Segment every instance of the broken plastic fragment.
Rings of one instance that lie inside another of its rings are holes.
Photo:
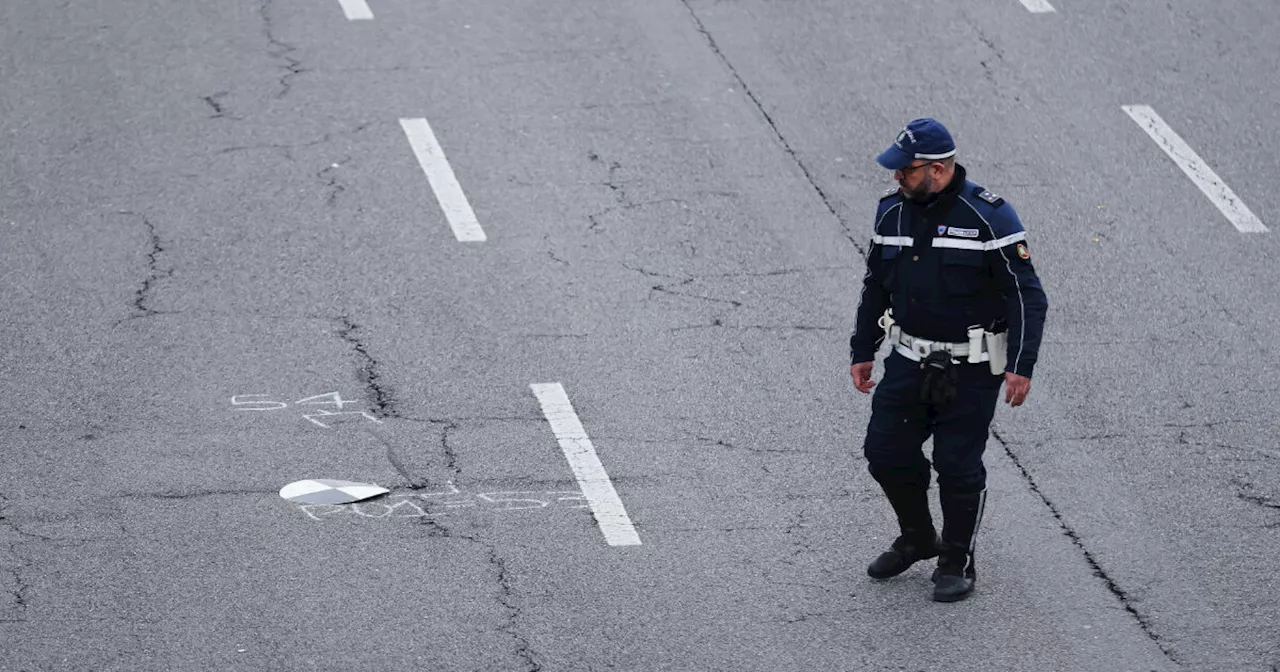
[[[335,505],[356,502],[388,493],[388,489],[372,484],[340,480],[324,479],[310,479],[293,482],[280,489],[280,497],[299,504],[324,504]]]

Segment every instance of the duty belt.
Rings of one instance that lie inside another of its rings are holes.
[[[913,361],[921,361],[932,353],[940,351],[948,352],[952,358],[962,358],[969,363],[988,362],[993,375],[1001,375],[1006,363],[1007,332],[996,333],[988,332],[978,326],[970,327],[968,331],[969,341],[957,343],[928,340],[912,336],[903,332],[893,319],[891,310],[887,310],[878,322],[880,327],[884,329],[888,340],[898,353]]]
[[[973,363],[975,361],[969,358],[971,349],[969,343],[955,343],[930,340],[914,337],[896,328],[897,338],[893,345],[900,354],[914,361],[921,361],[931,353],[939,351],[946,351],[954,358],[961,358]],[[981,351],[975,362],[989,362],[990,354],[985,351]]]

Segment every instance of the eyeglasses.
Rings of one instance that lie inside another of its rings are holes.
[[[897,170],[897,172],[901,173],[905,178],[915,171],[930,165],[935,162],[927,162],[922,164],[911,166],[906,166]]]

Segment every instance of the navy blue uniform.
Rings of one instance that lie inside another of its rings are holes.
[[[1012,206],[966,178],[965,168],[957,165],[953,181],[928,204],[914,202],[895,190],[880,201],[854,331],[850,342],[852,363],[872,361],[886,335],[877,322],[888,307],[901,331],[917,338],[954,343],[967,343],[969,327],[980,326],[991,332],[1008,331],[1006,370],[1031,378],[1036,363],[1048,302],[1031,262],[1025,231]],[[1003,377],[991,374],[988,363],[968,364],[961,358],[957,400],[942,407],[920,402],[920,372],[918,364],[891,350],[883,380],[877,385],[864,449],[872,475],[882,484],[917,485],[929,483],[929,465],[919,447],[931,433],[934,438],[934,461],[940,488],[975,493],[985,488],[985,472],[981,459]]]

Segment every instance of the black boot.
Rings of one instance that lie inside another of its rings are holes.
[[[882,486],[898,517],[901,534],[892,544],[890,549],[875,559],[867,568],[868,575],[877,579],[885,579],[901,574],[917,561],[936,557],[938,540],[929,511],[926,486],[921,487],[909,486]]]
[[[960,493],[941,491],[940,498],[944,521],[938,566],[933,575],[934,585],[933,600],[941,602],[953,602],[966,599],[973,590],[976,580],[976,567],[974,555],[975,540],[985,505],[985,490],[977,493]]]

